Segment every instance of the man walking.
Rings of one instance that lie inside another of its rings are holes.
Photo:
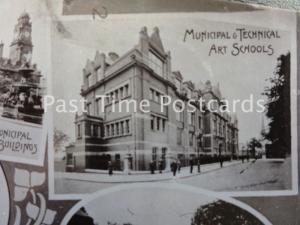
[[[155,165],[153,160],[151,160],[150,165],[151,174],[155,174]]]
[[[159,172],[161,175],[163,168],[163,161],[161,159],[159,162]]]
[[[114,175],[113,174],[113,168],[112,163],[110,160],[108,163],[108,171],[110,176]]]
[[[190,158],[189,162],[190,166],[190,173],[193,173],[193,169],[194,163],[193,158]]]
[[[177,164],[174,160],[171,164],[171,171],[173,172],[173,176],[176,176],[177,166]]]

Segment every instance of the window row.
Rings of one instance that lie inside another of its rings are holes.
[[[188,115],[188,124],[191,125],[195,126],[195,113],[193,112],[189,112]]]
[[[125,120],[112,123],[105,125],[105,137],[115,137],[125,135],[127,135],[131,133],[130,119]]]
[[[114,90],[109,92],[106,95],[110,98],[106,98],[107,100],[106,99],[107,104],[110,104],[113,100],[118,101],[129,96],[130,95],[129,90],[129,84],[127,84],[125,85],[120,87]]]
[[[150,100],[154,101],[158,103],[161,103],[162,100],[161,99],[162,96],[166,96],[160,92],[155,90],[152,88],[148,89],[150,90],[150,97],[149,95]],[[166,100],[166,98],[162,99],[165,100]]]
[[[182,145],[182,142],[183,130],[179,128],[177,128],[177,145]],[[189,146],[194,146],[195,140],[195,134],[193,132],[189,132]]]
[[[101,130],[99,129],[101,129],[99,125],[93,124],[91,124],[90,129],[90,136],[93,137],[100,137],[101,135]]]
[[[167,148],[165,147],[161,148],[161,153],[160,158],[158,158],[159,152],[159,148],[157,147],[153,147],[152,150],[152,161],[154,161],[154,162],[158,160],[165,160],[167,151]]]
[[[160,131],[165,132],[166,126],[166,119],[158,116],[152,115],[151,116],[151,121],[150,123],[152,132],[153,131]]]
[[[86,135],[88,135],[92,137],[101,137],[101,129],[100,125],[95,124],[91,124],[89,128],[90,129],[85,131]],[[83,135],[83,129],[82,131],[83,126],[81,124],[77,124],[77,138],[81,138]]]

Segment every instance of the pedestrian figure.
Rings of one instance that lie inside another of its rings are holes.
[[[177,166],[177,164],[174,160],[171,164],[171,171],[173,172],[173,176],[176,176]]]
[[[220,160],[219,158],[220,164],[221,169],[223,166],[223,158],[221,154],[220,156]]]
[[[162,173],[163,167],[163,161],[161,159],[159,162],[159,173]]]
[[[179,159],[177,161],[177,167],[178,173],[180,173],[181,167],[181,163]]]
[[[201,171],[200,164],[200,159],[197,160],[198,173],[202,172]]]
[[[189,160],[190,168],[190,173],[193,173],[193,170],[194,162],[192,158]]]
[[[113,166],[111,161],[109,161],[108,164],[108,171],[110,176],[114,175],[113,174]]]
[[[155,174],[155,165],[153,160],[151,160],[150,164],[150,168],[151,174]]]

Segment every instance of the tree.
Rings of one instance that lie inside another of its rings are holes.
[[[258,139],[254,138],[250,138],[252,139],[248,142],[247,148],[250,149],[251,156],[254,157],[255,157],[256,153],[256,148],[262,148],[262,144],[261,143]]]
[[[58,152],[61,148],[61,147],[65,145],[69,140],[70,139],[68,135],[63,132],[62,131],[55,128],[54,131],[54,146],[55,152]]]
[[[290,53],[279,56],[277,60],[277,66],[274,72],[272,77],[268,79],[270,83],[270,87],[266,87],[263,94],[269,99],[266,105],[267,110],[266,115],[269,119],[269,130],[264,134],[264,138],[270,141],[270,151],[271,152],[267,153],[273,157],[284,157],[291,152],[291,134],[290,127],[291,129],[290,106]]]
[[[217,201],[212,203],[199,207],[196,211],[191,221],[191,225],[251,225],[264,225],[255,217],[253,215],[242,209],[229,203],[222,201]]]

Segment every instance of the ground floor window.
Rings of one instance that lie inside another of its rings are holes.
[[[152,150],[152,160],[155,162],[157,159],[157,147],[153,147]]]
[[[66,164],[69,165],[73,165],[74,161],[73,158],[73,154],[72,153],[68,153],[67,156],[67,160]]]

